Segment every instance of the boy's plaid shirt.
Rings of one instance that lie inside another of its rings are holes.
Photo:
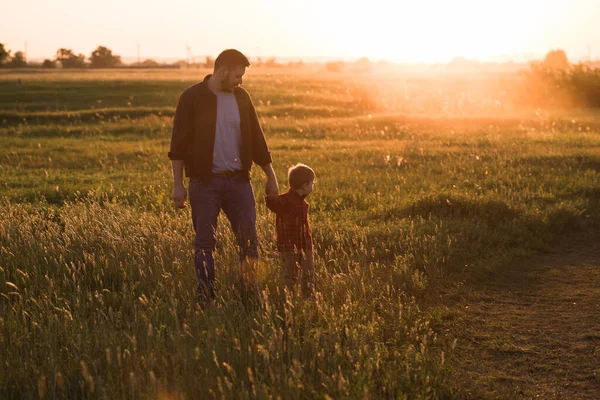
[[[305,196],[300,196],[294,189],[289,189],[287,193],[282,194],[272,199],[266,198],[267,207],[271,210],[276,213],[277,246],[279,251],[285,251],[302,250],[307,251],[313,249],[311,231],[308,216],[309,205],[305,200]]]

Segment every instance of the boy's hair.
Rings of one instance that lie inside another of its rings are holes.
[[[299,189],[305,184],[315,179],[315,173],[311,168],[306,165],[300,163],[288,169],[288,176],[289,184],[292,189]]]
[[[221,66],[225,66],[228,68],[234,68],[239,66],[246,67],[250,66],[250,63],[247,57],[239,51],[234,49],[228,49],[221,52],[216,59],[214,63],[214,71],[218,70]]]

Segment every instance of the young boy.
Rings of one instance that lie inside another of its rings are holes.
[[[314,291],[314,262],[312,238],[308,217],[309,204],[304,200],[313,190],[315,179],[315,173],[311,168],[303,164],[298,164],[288,170],[289,189],[287,193],[281,194],[274,198],[266,198],[266,206],[276,214],[277,247],[282,256],[284,263],[282,274],[283,283],[287,286],[293,286],[301,275],[302,290],[305,295],[311,295]]]

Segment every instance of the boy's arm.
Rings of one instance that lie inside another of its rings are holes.
[[[280,197],[280,196],[273,197],[265,196],[265,198],[266,204],[269,209],[277,214],[281,214],[285,212],[285,207]]]

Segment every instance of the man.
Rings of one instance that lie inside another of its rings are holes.
[[[203,81],[186,89],[180,97],[175,114],[169,156],[172,164],[174,184],[172,198],[178,208],[184,208],[187,195],[183,180],[183,168],[189,180],[189,193],[195,236],[195,267],[198,280],[198,293],[201,299],[211,299],[215,297],[214,281],[215,277],[213,252],[216,244],[215,234],[218,214],[222,208],[230,222],[238,243],[242,277],[250,284],[257,284],[255,271],[258,258],[258,248],[256,228],[256,204],[250,180],[250,170],[253,162],[261,167],[267,178],[265,192],[268,197],[278,196],[278,184],[272,167],[270,154],[255,109],[248,93],[240,86],[246,69],[250,64],[247,58],[238,50],[230,49],[222,52],[215,61],[213,74],[205,77]]]

